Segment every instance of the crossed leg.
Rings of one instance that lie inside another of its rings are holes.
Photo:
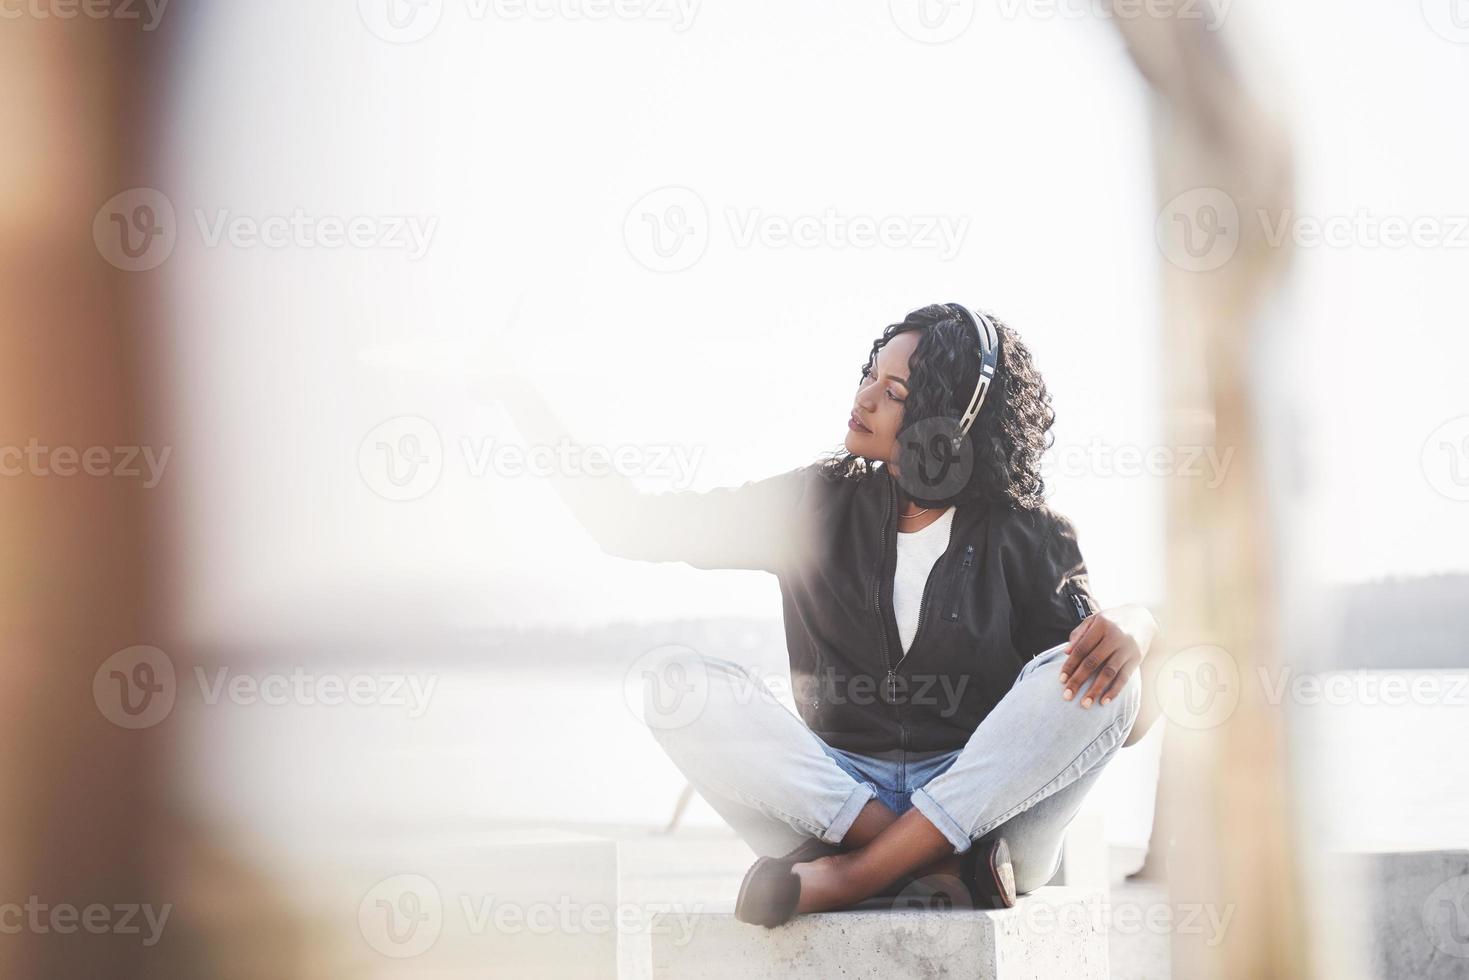
[[[951,766],[911,795],[913,807],[864,846],[844,854],[794,866],[801,883],[798,912],[840,908],[872,896],[904,876],[971,847],[973,842],[1002,827],[1008,842],[1012,826],[1016,838],[1011,848],[1019,892],[1029,890],[1049,879],[1059,853],[1061,835],[1092,783],[1126,738],[1140,707],[1140,679],[1134,674],[1118,698],[1086,709],[1061,697],[1060,668],[1065,659],[1064,644],[1040,654],[1025,666],[1013,687],[974,732]]]
[[[1012,688],[971,737],[949,768],[912,794],[913,808],[900,817],[877,799],[873,785],[856,779],[832,759],[818,737],[776,699],[755,673],[730,661],[689,653],[668,657],[645,676],[645,720],[667,754],[719,814],[760,854],[780,856],[811,837],[846,847],[847,853],[794,867],[803,882],[799,911],[818,911],[860,902],[908,874],[951,870],[973,841],[998,829],[1010,845],[1018,892],[1034,890],[1055,874],[1064,830],[1099,773],[1124,740],[1140,706],[1139,682],[1136,675],[1109,705],[1086,708],[1061,698],[1059,672],[1065,646],[1043,652],[1026,665]]]
[[[813,838],[850,847],[868,843],[897,816],[877,799],[873,785],[855,779],[831,758],[820,739],[770,691],[755,671],[726,660],[689,652],[672,653],[644,674],[644,719],[663,750],[709,803],[759,855],[778,856]]]

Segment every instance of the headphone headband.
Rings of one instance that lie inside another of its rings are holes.
[[[999,333],[992,320],[984,312],[976,315],[958,303],[943,304],[960,320],[969,324],[975,331],[979,344],[981,361],[980,374],[974,391],[960,422],[958,432],[953,439],[956,449],[960,440],[967,434],[982,406],[998,366],[1000,340]]]

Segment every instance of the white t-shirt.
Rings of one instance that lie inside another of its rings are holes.
[[[893,603],[902,649],[906,653],[917,631],[924,588],[935,561],[948,549],[955,509],[950,506],[942,516],[926,527],[914,532],[901,532],[897,534],[897,557],[894,581]]]

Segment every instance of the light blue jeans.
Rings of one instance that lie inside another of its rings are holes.
[[[781,855],[811,836],[839,844],[866,803],[875,798],[898,814],[915,807],[961,852],[996,829],[1007,838],[1018,891],[1029,892],[1051,880],[1059,866],[1063,835],[1085,795],[1128,734],[1140,707],[1140,679],[1136,672],[1109,705],[1080,706],[1085,690],[1072,701],[1063,700],[1059,672],[1066,655],[1064,644],[1040,653],[1025,665],[1011,689],[959,750],[922,753],[893,750],[867,756],[830,747],[778,700],[755,671],[726,660],[684,651],[663,659],[645,690],[644,717],[662,748],[710,804],[758,854]],[[673,703],[655,688],[673,677],[688,696]]]

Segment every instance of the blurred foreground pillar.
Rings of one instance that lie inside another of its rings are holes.
[[[158,368],[139,339],[149,273],[125,273],[105,259],[93,241],[94,217],[102,204],[125,187],[145,125],[137,59],[147,41],[134,23],[90,16],[57,17],[58,7],[15,4],[0,22],[0,127],[6,143],[0,179],[0,569],[0,617],[6,667],[0,689],[0,976],[11,978],[146,976],[150,952],[146,905],[158,916],[168,897],[154,894],[148,835],[159,790],[162,751],[156,731],[128,730],[106,717],[94,695],[94,679],[105,659],[121,649],[150,642],[157,552],[148,535],[149,498],[137,453],[146,445],[140,402]],[[135,686],[129,707],[137,708],[148,694]]]
[[[1254,99],[1217,26],[1199,18],[1198,5],[1178,4],[1174,16],[1113,17],[1153,95],[1153,132],[1159,210],[1155,232],[1162,255],[1165,428],[1169,446],[1211,449],[1227,464],[1222,485],[1176,473],[1168,490],[1166,644],[1152,667],[1153,690],[1167,723],[1158,819],[1166,833],[1154,835],[1154,847],[1173,843],[1166,857],[1172,912],[1172,969],[1174,978],[1303,978],[1310,974],[1298,846],[1281,704],[1268,704],[1261,670],[1272,676],[1281,665],[1278,554],[1272,532],[1264,428],[1269,422],[1258,368],[1271,331],[1279,330],[1277,295],[1284,285],[1289,250],[1266,237],[1290,203],[1292,184],[1289,146],[1281,126]],[[1222,941],[1209,929],[1185,929],[1186,916],[1203,911],[1199,921],[1225,922]]]

